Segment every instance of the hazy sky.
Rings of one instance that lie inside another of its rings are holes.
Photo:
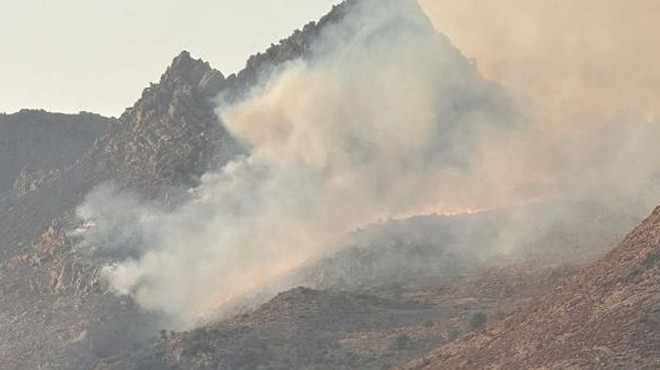
[[[226,75],[240,70],[249,55],[263,50],[308,22],[325,14],[337,0],[80,0],[0,0],[0,112],[13,112],[23,108],[42,108],[48,110],[65,112],[92,111],[117,117],[140,96],[142,89],[152,81],[156,81],[174,57],[183,49],[189,50],[195,57],[201,57]]]
[[[479,68],[486,76],[499,82],[511,89],[525,93],[544,106],[546,116],[571,125],[578,121],[604,122],[623,111],[634,110],[649,119],[660,117],[660,8],[660,0],[498,0],[494,1],[472,0],[419,0],[435,23],[437,28],[465,53],[476,59]]]

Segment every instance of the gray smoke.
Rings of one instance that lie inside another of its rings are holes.
[[[252,91],[246,99],[232,105],[219,102],[218,115],[230,132],[250,145],[250,155],[236,159],[221,170],[206,174],[198,188],[191,190],[192,199],[169,212],[107,187],[89,195],[78,215],[97,226],[85,236],[82,246],[125,253],[105,270],[108,283],[115,293],[132,295],[142,307],[176,318],[181,326],[192,325],[224,304],[332,250],[346,235],[359,228],[382,220],[407,218],[412,215],[470,213],[476,210],[514,209],[489,248],[500,252],[515,253],[518,247],[551,228],[559,218],[584,222],[568,204],[598,204],[640,217],[655,202],[660,152],[650,133],[658,134],[658,124],[636,116],[622,116],[593,130],[563,130],[545,120],[525,97],[516,97],[481,76],[474,64],[438,33],[416,2],[411,0],[364,0],[355,2],[347,16],[340,23],[327,27],[316,42],[311,58],[289,62]],[[534,207],[533,220],[524,206],[540,202],[562,204],[549,210]]]

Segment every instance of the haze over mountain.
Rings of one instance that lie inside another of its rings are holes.
[[[611,251],[659,202],[660,121],[630,98],[616,102],[632,111],[599,109],[599,103],[617,98],[585,100],[584,111],[541,99],[530,88],[531,98],[482,76],[483,61],[471,59],[442,33],[434,7],[412,0],[348,0],[248,61],[242,71],[227,76],[186,51],[179,52],[158,82],[148,86],[134,105],[115,120],[88,113],[70,116],[30,110],[0,117],[0,187],[7,199],[0,207],[0,369],[193,369],[574,368],[651,369],[659,366],[657,321],[658,209]]]

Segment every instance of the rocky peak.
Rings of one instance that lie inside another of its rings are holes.
[[[222,73],[212,68],[209,63],[199,59],[193,59],[188,51],[183,50],[175,59],[160,80],[160,85],[171,89],[175,89],[179,88],[188,89],[204,97],[211,97],[219,93],[223,85],[225,78]]]

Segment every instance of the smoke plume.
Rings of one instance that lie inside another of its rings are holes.
[[[365,0],[353,2],[343,21],[325,28],[314,45],[311,57],[288,63],[253,90],[245,100],[231,104],[219,103],[218,116],[231,133],[250,146],[250,154],[232,161],[221,170],[204,175],[201,186],[190,191],[193,199],[168,212],[108,186],[90,194],[78,215],[97,226],[85,236],[83,247],[125,252],[122,258],[104,270],[110,286],[116,293],[132,295],[144,308],[164,313],[184,327],[213,312],[220,305],[331,250],[347,233],[380,220],[427,214],[452,214],[485,209],[514,208],[548,199],[559,204],[587,200],[641,215],[654,202],[660,154],[649,132],[658,134],[658,125],[641,115],[613,116],[594,129],[575,130],[570,127],[583,121],[569,109],[551,119],[526,96],[516,96],[481,76],[475,65],[438,32],[416,2],[411,0]],[[567,215],[560,206],[534,222],[518,215],[513,223],[502,227],[501,234],[509,246],[531,230],[538,230]],[[105,206],[121,198],[123,214],[114,207]],[[555,125],[555,117],[571,120]]]
[[[660,64],[660,51],[657,47],[660,33],[660,2],[653,0],[587,0],[568,2],[548,0],[504,0],[485,2],[470,0],[418,0],[439,31],[444,33],[465,53],[475,59],[481,71],[488,77],[526,94],[538,102],[547,119],[553,119],[555,124],[602,124],[622,112],[634,110],[647,119],[655,119],[660,113],[660,72],[656,66]]]

